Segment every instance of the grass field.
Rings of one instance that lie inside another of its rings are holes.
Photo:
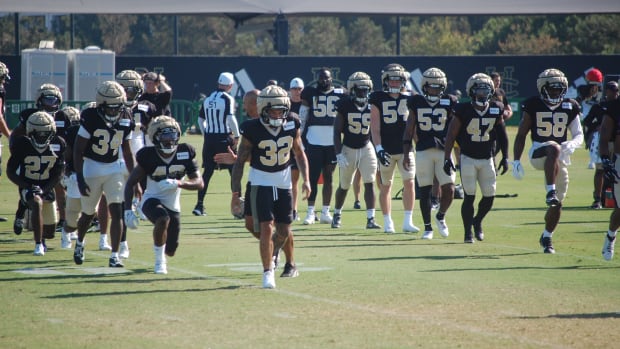
[[[601,258],[601,248],[611,210],[590,210],[593,171],[587,169],[587,152],[579,148],[570,169],[571,181],[561,222],[554,236],[556,255],[544,255],[538,244],[545,213],[543,175],[525,162],[526,179],[517,182],[509,173],[498,178],[498,194],[518,194],[517,198],[498,198],[484,225],[486,241],[464,245],[460,212],[461,200],[456,200],[446,218],[452,232],[448,239],[420,240],[420,234],[392,234],[365,230],[365,211],[352,209],[352,194],[348,198],[343,215],[343,228],[335,231],[327,225],[304,226],[294,222],[297,264],[301,275],[293,279],[277,278],[277,290],[261,290],[261,269],[257,242],[229,212],[228,173],[216,173],[206,201],[207,217],[192,216],[195,192],[182,194],[182,237],[177,255],[169,260],[169,275],[153,275],[151,225],[143,223],[137,231],[129,231],[130,256],[122,270],[107,268],[108,252],[97,251],[97,233],[87,235],[86,262],[76,267],[70,250],[60,250],[59,238],[48,242],[50,249],[44,257],[34,257],[31,232],[16,236],[11,230],[17,191],[4,175],[0,182],[0,214],[10,220],[0,224],[0,348],[479,348],[614,348],[620,341],[620,258],[607,262]],[[395,200],[393,215],[397,229],[402,222],[402,204]],[[200,136],[185,136],[184,140],[199,146]],[[423,226],[417,203],[413,223]],[[302,216],[307,204],[299,203]],[[511,142],[516,131],[511,127]]]

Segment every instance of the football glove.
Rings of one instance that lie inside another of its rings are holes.
[[[125,210],[124,213],[124,221],[127,228],[135,230],[136,229],[138,229],[139,221],[139,219],[133,210]]]
[[[377,145],[376,147],[376,151],[377,157],[380,163],[384,166],[389,166],[391,158],[390,154],[385,151],[381,145]]]
[[[160,189],[165,191],[166,190],[174,189],[178,188],[178,182],[176,179],[172,179],[168,178],[158,182],[158,183]]]
[[[613,183],[617,183],[620,178],[619,174],[618,173],[615,168],[615,163],[607,156],[603,156],[601,159],[605,177],[608,180]]]
[[[501,174],[499,175],[504,175],[508,170],[509,167],[507,158],[502,158],[497,168],[497,172]],[[500,171],[501,169],[501,173]]]
[[[337,154],[336,153],[336,157],[338,165],[341,168],[345,168],[349,166],[349,164],[347,160],[345,155],[341,153]]]
[[[456,171],[456,168],[453,163],[451,159],[445,159],[444,162],[443,169],[445,173],[449,176],[451,176],[452,172],[452,171]]]
[[[513,163],[513,177],[518,180],[520,180],[524,178],[525,173],[521,163],[520,164],[520,160],[514,160]]]

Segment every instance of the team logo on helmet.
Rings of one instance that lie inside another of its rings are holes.
[[[38,111],[29,116],[26,123],[26,133],[34,147],[40,150],[46,149],[56,132],[55,122],[52,116],[47,113],[42,111]]]
[[[390,93],[401,93],[405,89],[407,80],[409,76],[408,72],[405,69],[401,64],[393,63],[389,64],[382,69],[381,76],[383,88],[384,91]],[[390,81],[400,81],[400,84],[397,86],[390,86]]]
[[[360,106],[364,106],[368,103],[369,95],[373,88],[372,78],[367,74],[363,72],[356,72],[349,76],[347,83],[347,88],[349,91],[351,97],[356,105]]]
[[[127,103],[131,106],[140,96],[143,92],[143,83],[142,78],[140,74],[133,70],[124,70],[116,75],[116,81],[123,86],[126,93]]]
[[[106,122],[110,122],[113,123],[117,121],[120,116],[121,110],[126,101],[126,96],[124,88],[118,83],[114,81],[105,81],[98,87],[96,95],[96,102],[101,114]]]
[[[152,120],[148,126],[147,133],[149,137],[157,149],[162,153],[167,155],[172,154],[176,151],[179,141],[181,133],[181,130],[179,125],[175,119],[169,116],[161,115]]]
[[[471,76],[468,80],[466,86],[466,90],[473,103],[479,106],[485,106],[488,102],[493,94],[493,90],[494,84],[490,76],[486,74],[482,73],[478,73]]]
[[[259,94],[257,98],[257,106],[261,119],[264,123],[276,128],[281,126],[288,115],[291,106],[290,99],[286,90],[278,86],[271,85],[264,88]],[[278,114],[270,114],[271,110],[278,111],[276,110],[281,110],[282,112]]]
[[[38,88],[37,95],[37,99],[36,101],[37,109],[47,112],[53,115],[55,113],[59,110],[59,108],[62,103],[62,95],[60,89],[56,85],[49,83],[45,83]]]
[[[568,81],[563,72],[557,69],[551,68],[545,70],[539,74],[537,81],[537,87],[542,99],[551,105],[555,105],[559,103],[564,99],[568,86]]]
[[[435,102],[439,100],[445,91],[447,84],[447,79],[445,73],[440,69],[433,67],[426,70],[422,75],[422,91],[425,98],[430,102]]]

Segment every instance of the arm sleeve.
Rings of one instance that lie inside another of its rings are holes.
[[[236,117],[233,115],[229,115],[229,117],[227,117],[226,124],[233,134],[235,138],[238,138],[240,135],[238,123]]]
[[[579,117],[576,117],[569,125],[570,133],[571,131],[572,138],[571,142],[573,147],[576,148],[580,147],[583,143],[584,141],[584,137]]]

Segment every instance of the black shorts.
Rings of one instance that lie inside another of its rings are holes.
[[[166,246],[165,251],[168,256],[173,256],[179,244],[180,226],[180,213],[172,211],[163,205],[159,199],[151,198],[144,202],[141,209],[145,216],[154,224],[160,217],[169,217],[169,222],[167,232]]]
[[[253,218],[255,231],[260,231],[259,223],[264,222],[275,221],[276,223],[291,224],[293,218],[292,194],[290,189],[283,189],[267,186],[256,186],[252,185],[248,191],[250,195],[249,207],[250,205]]]
[[[207,164],[211,164],[220,169],[232,168],[232,165],[216,164],[214,160],[214,156],[219,153],[224,153],[228,152],[228,147],[233,145],[233,140],[230,135],[214,134],[208,134],[204,136],[204,141],[202,151],[202,167],[205,168]]]
[[[305,149],[305,153],[308,160],[310,167],[319,166],[323,168],[328,165],[332,165],[336,164],[335,146],[327,146],[313,145],[309,144]]]

